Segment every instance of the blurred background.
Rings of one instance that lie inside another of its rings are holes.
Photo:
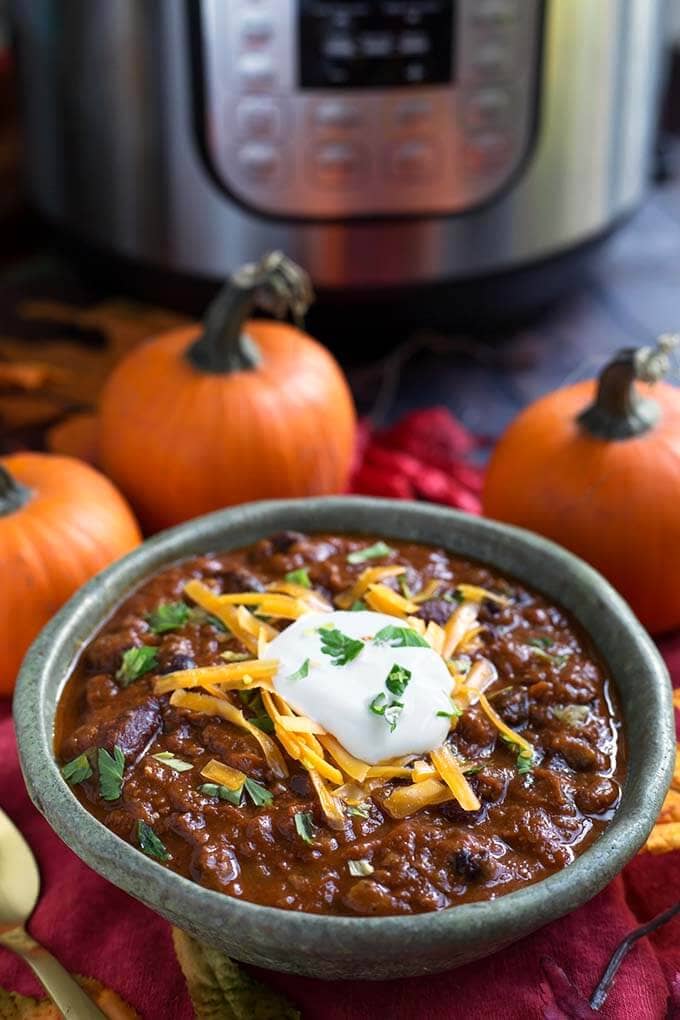
[[[319,297],[307,320],[308,330],[331,347],[347,372],[360,410],[382,426],[410,409],[443,404],[476,433],[497,435],[523,404],[564,381],[591,375],[617,346],[644,343],[677,326],[680,245],[680,0],[175,0],[20,0],[2,3],[0,74],[0,365],[29,361],[51,367],[42,380],[0,382],[0,452],[47,445],[50,428],[96,406],[99,388],[120,356],[146,336],[201,313],[220,280],[242,264],[278,247],[308,269]]]

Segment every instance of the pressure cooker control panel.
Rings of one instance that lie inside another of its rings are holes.
[[[215,174],[234,196],[258,212],[283,217],[328,218],[459,213],[491,199],[510,179],[530,148],[536,113],[542,0],[202,0],[200,17],[204,143]]]

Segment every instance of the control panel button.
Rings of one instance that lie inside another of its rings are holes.
[[[242,146],[238,153],[239,166],[246,175],[255,179],[261,179],[271,177],[279,167],[279,155],[275,146],[262,142],[252,142]]]
[[[518,13],[516,0],[476,0],[472,13],[472,18],[477,24],[487,27],[500,27],[513,24],[517,19]]]
[[[465,119],[467,124],[474,129],[482,129],[497,128],[506,124],[509,118],[511,107],[511,100],[508,92],[499,88],[488,88],[475,93],[468,98],[465,108]]]
[[[356,104],[340,100],[330,100],[317,103],[313,110],[313,120],[317,127],[324,129],[345,129],[353,127],[359,124],[361,119],[360,109]]]
[[[252,11],[245,14],[241,22],[241,38],[246,45],[259,46],[268,42],[271,38],[273,34],[273,25],[271,19],[263,12]]]
[[[318,178],[324,183],[339,186],[351,184],[356,180],[360,166],[360,152],[356,146],[346,143],[329,143],[319,147],[315,154],[315,164]]]
[[[432,116],[433,110],[433,104],[430,100],[423,97],[415,97],[402,100],[393,106],[393,118],[398,127],[411,127],[425,123]]]
[[[272,61],[266,54],[248,53],[241,58],[238,64],[238,71],[242,89],[248,91],[266,92],[273,88],[275,81],[275,73]]]
[[[274,101],[266,97],[254,96],[242,99],[236,110],[238,137],[244,139],[274,139],[280,136],[281,128],[281,116],[279,108]]]
[[[412,181],[420,181],[430,178],[433,174],[435,163],[435,150],[433,145],[426,140],[414,139],[403,143],[393,148],[390,161],[392,172],[401,178]]]
[[[487,81],[507,77],[512,69],[512,53],[509,47],[499,42],[488,42],[479,46],[471,57],[470,62],[470,67],[473,78],[478,81]]]
[[[483,174],[505,168],[512,158],[513,147],[510,137],[503,132],[482,134],[467,144],[464,151],[464,158],[467,169],[473,173]]]

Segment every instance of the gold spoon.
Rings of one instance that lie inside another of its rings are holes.
[[[35,907],[39,895],[40,877],[33,853],[20,833],[5,813],[0,808],[0,944],[16,953],[26,961],[67,1020],[106,1020],[106,1016],[92,1001],[73,978],[51,954],[28,934],[24,927]]]

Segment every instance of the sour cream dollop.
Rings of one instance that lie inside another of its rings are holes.
[[[428,646],[390,646],[399,642],[398,636],[390,643],[372,640],[378,632],[389,626],[412,631],[404,620],[385,614],[368,611],[311,612],[299,618],[269,643],[266,656],[280,661],[273,683],[276,691],[297,711],[318,723],[355,757],[372,765],[402,755],[427,753],[442,744],[449,730],[450,719],[437,713],[450,713],[452,679],[442,658]],[[364,642],[359,653],[344,665],[335,664],[333,657],[322,650],[322,637],[331,628],[344,637]],[[410,671],[410,678],[400,696],[392,693],[385,684],[394,666]],[[379,694],[385,695],[378,703],[386,706],[398,700],[404,704],[391,718],[397,723],[392,730],[389,716],[375,714],[370,705]]]

